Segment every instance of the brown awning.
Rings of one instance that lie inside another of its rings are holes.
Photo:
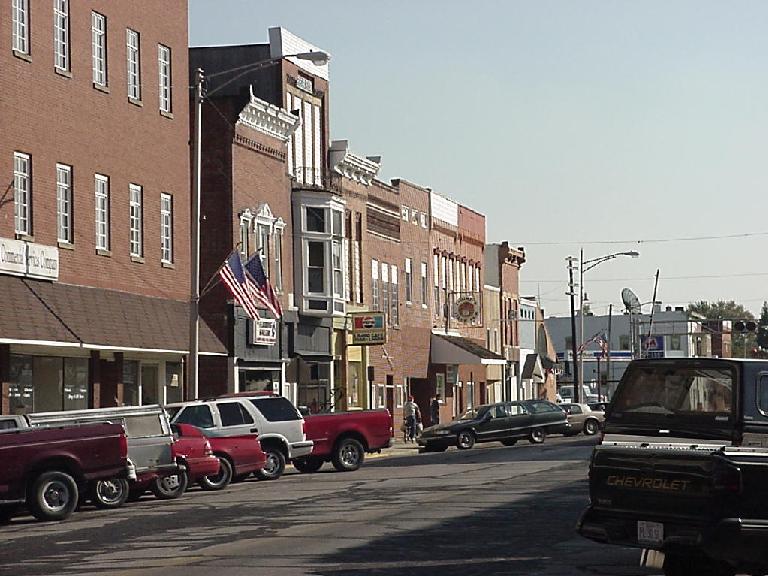
[[[432,364],[482,364],[486,365],[501,364],[506,364],[506,359],[502,356],[491,351],[474,341],[464,337],[439,334],[432,334],[430,356]]]
[[[188,354],[189,306],[187,302],[136,295],[112,290],[33,280],[10,276],[0,276],[0,343],[40,344],[121,350],[170,352]],[[200,324],[199,353],[227,355],[226,349],[201,318]]]

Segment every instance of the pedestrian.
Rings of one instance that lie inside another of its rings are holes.
[[[406,441],[414,441],[416,434],[416,425],[420,418],[420,413],[418,405],[414,401],[414,397],[410,394],[403,407],[403,415],[406,425]]]
[[[431,425],[435,425],[439,424],[439,420],[440,404],[441,394],[436,394],[432,399],[430,405],[430,411]]]

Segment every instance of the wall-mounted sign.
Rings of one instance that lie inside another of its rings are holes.
[[[262,318],[252,322],[251,337],[251,344],[258,345],[263,345],[270,346],[276,344],[277,340],[277,323],[275,319]]]
[[[296,84],[297,88],[308,93],[313,94],[314,90],[313,81],[310,79],[300,75],[296,77]]]
[[[57,247],[49,246],[10,239],[0,238],[0,274],[8,274],[42,279],[57,280],[59,275],[59,252]]]
[[[475,296],[468,294],[462,294],[455,299],[454,304],[454,314],[455,318],[462,322],[468,323],[476,321],[480,315],[480,306]]]
[[[446,384],[449,386],[456,386],[458,379],[458,366],[456,365],[450,364],[446,366]]]
[[[386,343],[386,326],[384,313],[380,312],[363,312],[350,314],[352,322],[352,345],[381,345]]]

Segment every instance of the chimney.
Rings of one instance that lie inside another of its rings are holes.
[[[684,307],[680,306],[676,306],[675,309],[676,312],[684,312]]]
[[[666,312],[670,312],[672,311],[672,307],[670,306],[666,306],[665,310]]]

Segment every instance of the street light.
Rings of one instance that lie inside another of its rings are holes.
[[[583,308],[585,297],[585,293],[583,283],[583,277],[584,273],[607,261],[622,256],[634,258],[639,258],[639,252],[635,251],[627,251],[614,253],[587,260],[584,260],[583,247],[580,251],[579,266],[579,305],[580,327],[580,344],[578,350],[578,361],[579,365],[578,376],[578,381],[574,387],[574,401],[578,403],[580,401],[584,379],[583,363],[584,341],[584,312]]]
[[[201,131],[204,73],[199,67],[195,72],[194,85],[194,103],[195,113],[193,139],[193,167],[191,230],[191,286],[190,309],[188,378],[189,384],[187,390],[191,390],[194,398],[198,398],[199,328],[200,270],[200,213],[201,191]],[[278,63],[286,58],[295,58],[309,61],[317,65],[325,65],[331,57],[325,51],[311,51],[277,57],[213,73],[208,78],[236,72],[241,72],[204,95],[210,96],[249,72]]]

